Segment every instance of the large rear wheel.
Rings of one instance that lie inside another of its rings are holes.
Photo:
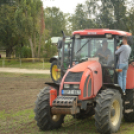
[[[57,61],[56,60],[52,62],[51,65],[50,71],[51,75],[51,77],[54,83],[58,83],[61,77],[61,72],[58,71]]]
[[[63,124],[64,115],[52,115],[51,112],[51,108],[49,104],[49,98],[50,94],[49,93],[50,89],[51,88],[47,87],[41,91],[38,95],[38,96],[35,107],[34,111],[35,113],[35,119],[37,122],[38,127],[42,130],[45,130],[56,129],[60,127],[61,127],[62,122]]]
[[[124,116],[125,121],[130,122],[134,122],[134,89],[129,89],[127,90],[126,91],[125,105]]]
[[[119,91],[112,89],[108,89],[106,90],[102,90],[100,94],[99,93],[97,97],[96,98],[95,116],[95,124],[98,131],[102,134],[109,134],[117,132],[119,130],[122,118],[123,112],[123,101],[120,93],[119,92]]]

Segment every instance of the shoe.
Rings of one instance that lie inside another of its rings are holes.
[[[125,91],[124,93],[123,91],[123,95],[126,95]]]

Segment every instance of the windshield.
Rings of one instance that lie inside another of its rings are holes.
[[[98,57],[99,58],[99,62],[103,65],[108,66],[114,66],[114,39],[100,38],[84,38],[80,39],[75,39],[74,52],[74,60],[76,64],[84,61],[88,60],[88,58]]]

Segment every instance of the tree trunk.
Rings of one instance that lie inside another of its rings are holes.
[[[10,48],[7,48],[6,51],[6,58],[10,58],[12,54],[13,50],[11,46]]]
[[[30,36],[29,40],[31,48],[32,56],[32,58],[35,58],[34,49],[32,39]]]
[[[36,35],[34,33],[33,45],[34,54],[34,58],[38,57],[37,56],[36,49],[37,42],[36,39]]]
[[[40,58],[40,51],[42,38],[42,35],[40,35],[39,39],[38,52],[38,58]]]

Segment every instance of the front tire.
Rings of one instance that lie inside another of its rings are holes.
[[[123,112],[123,100],[121,96],[121,95],[118,90],[112,89],[108,89],[106,90],[102,90],[101,93],[98,94],[96,98],[95,116],[95,124],[98,131],[102,134],[109,134],[117,132],[119,130],[122,118]]]
[[[52,115],[51,112],[51,108],[49,102],[49,98],[50,94],[49,93],[50,89],[51,88],[47,87],[45,88],[39,93],[36,103],[34,111],[35,113],[35,119],[37,122],[38,127],[42,130],[45,130],[56,129],[60,127],[61,127],[62,124],[64,119],[64,115]]]

